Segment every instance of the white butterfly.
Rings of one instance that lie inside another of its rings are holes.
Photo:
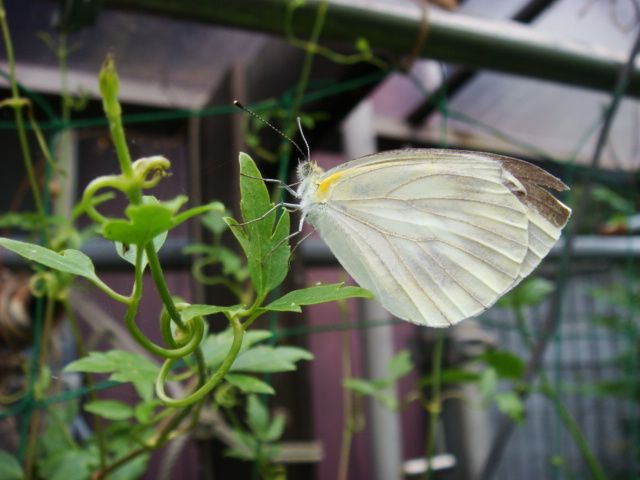
[[[302,162],[298,168],[300,184],[296,194],[302,214],[316,229],[345,269],[360,285],[370,290],[386,309],[396,316],[413,323],[435,327],[446,327],[485,311],[533,270],[556,242],[572,211],[548,192],[547,188],[559,191],[569,189],[562,181],[532,164],[501,155],[451,150],[427,149],[405,150],[378,153],[347,162],[326,172],[311,161]]]

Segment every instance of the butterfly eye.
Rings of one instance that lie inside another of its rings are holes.
[[[311,162],[305,161],[307,162],[300,163],[298,167],[298,175],[300,179],[302,179],[306,177],[311,173],[312,167],[310,163]]]

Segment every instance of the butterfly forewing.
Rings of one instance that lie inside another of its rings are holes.
[[[533,269],[557,239],[561,227],[546,219],[549,215],[537,210],[534,199],[525,202],[528,187],[549,186],[555,178],[540,169],[515,160],[506,169],[500,160],[508,157],[445,150],[401,150],[372,155],[346,163],[322,175],[305,213],[341,263],[359,284],[371,290],[387,309],[399,317],[416,323],[434,326],[448,326],[485,310]],[[530,178],[539,175],[538,169],[550,177]]]

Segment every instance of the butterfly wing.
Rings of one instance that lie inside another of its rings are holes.
[[[349,162],[324,174],[305,213],[343,266],[360,285],[371,290],[387,309],[400,318],[423,325],[448,326],[485,310],[522,278],[522,274],[548,252],[546,236],[533,255],[530,251],[531,206],[521,200],[527,189],[518,176],[493,156],[447,150],[401,150],[376,154]],[[541,230],[549,226],[540,220]]]
[[[528,251],[523,263],[519,278],[516,284],[531,273],[540,262],[544,258],[559,239],[562,229],[566,225],[572,210],[549,193],[548,189],[559,191],[569,190],[567,186],[561,181],[541,168],[523,161],[504,156],[491,155],[489,156],[500,163],[505,170],[516,177],[524,187],[524,195],[518,195],[520,200],[527,208],[527,214],[529,222],[529,234]]]

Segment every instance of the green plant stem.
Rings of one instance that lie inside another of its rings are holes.
[[[581,429],[573,417],[560,398],[557,392],[553,387],[542,365],[539,370],[539,376],[541,384],[541,391],[552,403],[556,412],[564,426],[573,439],[589,469],[593,478],[597,480],[606,480],[606,476],[596,457],[593,453]],[[534,347],[526,322],[522,307],[515,304],[513,309],[516,317],[516,321],[522,340],[530,350]]]
[[[40,339],[40,348],[35,350],[38,356],[32,360],[37,363],[37,368],[31,375],[37,375],[42,371],[48,352],[48,346],[50,338],[54,312],[55,302],[52,296],[47,296],[46,301],[43,330]],[[37,453],[37,443],[39,436],[42,413],[40,409],[37,409],[31,418],[27,447],[25,455],[25,462],[24,471],[26,480],[33,478],[36,453]]]
[[[442,363],[445,335],[443,328],[436,331],[436,339],[432,359],[432,389],[431,398],[428,405],[429,417],[429,424],[425,449],[426,462],[427,464],[424,479],[430,480],[432,473],[432,464],[435,447],[437,427],[441,410],[442,399],[441,398],[441,379]]]
[[[87,352],[75,313],[72,309],[68,297],[62,301],[64,310],[75,340],[77,352],[80,357],[87,357]],[[99,452],[100,468],[104,468],[106,465],[107,449],[103,426],[100,416],[94,414],[93,419],[93,425]],[[89,398],[92,402],[97,400],[97,395],[95,389],[95,383],[91,374],[86,371],[84,378],[89,390],[88,394]]]
[[[165,280],[162,270],[158,255],[152,242],[149,242],[145,249],[151,273],[159,295],[170,317],[180,329],[185,330],[186,326],[183,321],[176,307]],[[198,369],[199,383],[202,387],[206,381],[206,366],[203,353],[198,340],[194,353]],[[196,325],[202,324],[202,335],[204,332],[204,321],[199,319]]]
[[[367,62],[381,69],[389,68],[387,63],[381,59],[372,55],[370,51],[353,54],[341,54],[319,44],[301,40],[296,37],[292,27],[294,23],[294,14],[297,7],[294,2],[290,2],[287,8],[287,13],[285,21],[285,34],[288,41],[295,47],[308,51],[312,50],[317,54],[323,56],[332,62],[344,65],[350,65],[361,62]]]
[[[255,299],[253,304],[249,309],[249,313],[247,318],[242,325],[243,329],[246,330],[252,325],[254,321],[264,313],[263,311],[257,310],[258,306],[261,305],[265,298],[265,295],[261,295]]]
[[[167,359],[163,364],[156,380],[156,393],[162,402],[167,406],[179,408],[188,406],[201,400],[214,388],[220,383],[228,372],[240,351],[242,343],[244,332],[242,324],[236,315],[232,315],[229,320],[233,331],[233,342],[224,360],[215,373],[202,385],[192,393],[181,399],[174,399],[168,396],[164,389],[164,383],[172,368],[176,361],[175,359]]]
[[[100,87],[103,98],[103,107],[109,123],[110,131],[122,173],[126,178],[133,179],[134,175],[131,157],[126,141],[126,137],[122,122],[121,113],[121,108],[118,97],[119,80],[115,68],[113,58],[109,56],[106,61],[100,73]],[[139,188],[136,188],[127,193],[131,202],[135,204],[140,203],[142,195]]]
[[[143,250],[138,247],[136,255],[134,285],[125,316],[125,323],[129,331],[138,342],[143,347],[150,352],[165,358],[181,358],[194,352],[200,343],[204,335],[204,321],[200,319],[194,319],[190,330],[183,322],[184,330],[190,334],[190,340],[184,345],[176,348],[168,349],[160,346],[149,340],[139,328],[135,322],[142,294],[143,282],[143,269],[142,264],[143,254]]]
[[[306,49],[306,53],[298,82],[297,81],[294,99],[291,106],[289,119],[287,123],[288,127],[285,132],[290,138],[296,128],[294,120],[298,115],[305,91],[308,85],[318,43],[324,24],[328,8],[327,2],[323,1],[318,4],[317,12],[309,42],[309,48]],[[290,141],[285,141],[282,145],[282,151],[278,177],[281,180],[285,181],[288,171],[288,162],[291,145]],[[285,194],[283,189],[276,189],[281,197]]]
[[[145,252],[147,256],[149,266],[152,277],[156,286],[157,291],[171,318],[181,330],[186,331],[186,327],[176,307],[167,285],[157,253],[152,242],[150,242],[145,247]]]
[[[189,414],[192,409],[193,405],[183,409],[171,418],[158,434],[156,440],[147,445],[134,450],[105,468],[103,467],[92,476],[92,480],[99,480],[105,478],[108,474],[113,472],[139,456],[146,453],[151,450],[159,448],[167,442],[171,437],[171,433],[174,432],[179,425]]]
[[[228,279],[221,275],[217,276],[208,276],[204,271],[205,267],[219,263],[217,258],[205,257],[200,259],[195,260],[192,265],[192,274],[196,281],[209,286],[222,285],[228,288],[233,295],[237,298],[239,303],[242,303],[244,292],[241,285],[234,281]]]
[[[94,285],[105,293],[113,299],[121,303],[128,304],[130,303],[130,297],[120,294],[114,290],[101,280],[97,277],[90,280]]]
[[[41,222],[43,237],[48,242],[48,234],[46,222],[46,214],[35,172],[26,133],[26,129],[22,112],[22,106],[17,104],[14,108],[16,127],[23,159],[29,182],[32,192],[34,203]],[[3,0],[0,0],[0,27],[5,45],[5,49],[9,71],[9,79],[12,99],[16,100],[20,99],[15,69],[15,60],[13,46],[8,24]]]
[[[121,116],[121,108],[117,98],[118,90],[118,80],[112,57],[108,58],[100,75],[100,80],[104,111],[108,119],[111,133],[122,173],[126,178],[133,181],[135,176],[129,150],[127,144]],[[186,330],[186,326],[182,320],[167,286],[159,259],[153,243],[149,242],[144,248],[154,283],[164,305],[171,318],[182,331]],[[206,366],[201,348],[197,345],[195,353],[200,385],[204,385],[206,378]],[[140,204],[142,200],[142,189],[136,183],[132,188],[127,189],[127,196],[132,204]],[[136,261],[136,279],[141,279],[141,265]],[[137,246],[140,251],[141,246]]]
[[[101,470],[93,474],[91,478],[93,480],[100,480],[105,478],[109,474],[148,451],[148,447],[140,447],[133,450],[129,453],[115,462],[105,468],[101,468]]]
[[[337,480],[347,480],[349,467],[350,455],[354,430],[355,421],[353,411],[353,395],[349,389],[343,387],[343,422],[344,422],[342,434]],[[350,338],[350,332],[346,331],[341,333],[342,346],[341,350],[342,356],[342,374],[343,378],[351,378],[352,374]]]

